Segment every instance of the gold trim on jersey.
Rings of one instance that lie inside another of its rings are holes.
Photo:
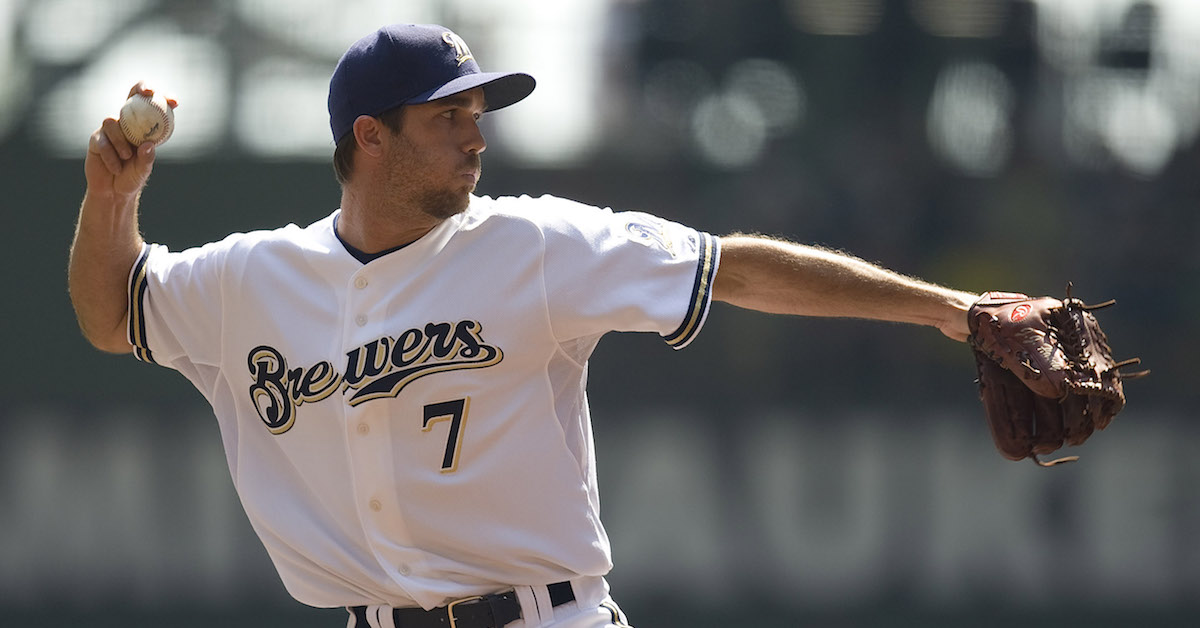
[[[156,364],[148,345],[144,307],[144,301],[148,286],[147,270],[150,245],[143,245],[143,249],[139,255],[132,270],[128,296],[128,339],[134,350],[135,357],[141,361]]]
[[[631,628],[625,616],[615,604],[606,600],[606,601],[600,603],[600,607],[608,611],[611,615],[611,625],[620,628]]]
[[[717,263],[719,243],[714,237],[706,233],[699,233],[701,241],[695,281],[690,305],[681,325],[676,331],[663,338],[672,348],[681,349],[690,342],[702,324],[711,301],[711,291]]]

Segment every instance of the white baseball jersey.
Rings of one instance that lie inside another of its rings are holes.
[[[138,358],[180,370],[214,407],[234,484],[250,521],[268,551],[288,591],[300,602],[319,607],[378,604],[432,608],[465,596],[607,573],[611,565],[609,542],[600,520],[590,419],[585,390],[588,358],[602,335],[612,330],[657,332],[676,349],[688,344],[704,323],[719,257],[717,238],[640,212],[616,213],[552,197],[472,197],[469,208],[406,246],[364,264],[350,254],[335,234],[337,212],[309,226],[232,235],[219,242],[173,254],[161,245],[146,245],[130,276],[130,338]]]

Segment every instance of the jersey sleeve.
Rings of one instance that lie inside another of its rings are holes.
[[[176,253],[159,244],[145,244],[134,266],[129,279],[129,315],[128,338],[134,349],[134,355],[141,361],[177,368],[175,363],[185,357],[190,363],[214,365],[219,363],[222,310],[222,266],[228,250],[227,240]]]
[[[679,350],[691,342],[704,323],[711,302],[712,286],[719,261],[719,240],[709,234],[642,212],[616,212],[553,198],[559,204],[544,229],[546,250],[544,271],[551,322],[560,341],[614,331],[642,331],[659,333],[669,345]]]

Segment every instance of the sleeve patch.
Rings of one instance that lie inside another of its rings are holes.
[[[666,250],[672,257],[677,257],[677,252],[666,232],[665,225],[660,221],[648,215],[638,215],[627,222],[625,230],[632,240],[641,244]]]

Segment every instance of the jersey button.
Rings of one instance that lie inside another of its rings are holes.
[[[361,435],[367,435],[370,430],[369,426],[365,423],[359,423],[357,427],[357,432]]]
[[[398,567],[398,570],[401,575],[406,576],[410,576],[412,569],[406,564],[401,563]]]
[[[354,282],[354,286],[358,289],[364,289],[368,285],[368,281],[365,277],[361,277],[356,278]]]
[[[355,321],[358,326],[365,326],[367,322],[367,315],[360,314],[355,317]]]
[[[379,512],[382,508],[382,505],[380,501],[376,499],[372,499],[369,503],[370,509],[375,512]]]

